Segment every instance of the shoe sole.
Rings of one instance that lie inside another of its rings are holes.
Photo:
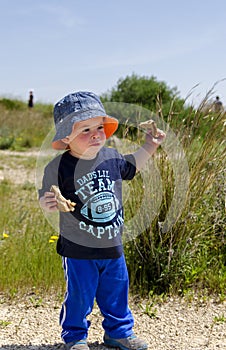
[[[127,347],[120,343],[116,341],[112,340],[108,341],[110,340],[104,340],[104,345],[106,345],[108,347],[117,348],[123,350],[132,350],[132,349]],[[135,349],[137,350],[146,350],[147,348],[147,346],[142,347]]]

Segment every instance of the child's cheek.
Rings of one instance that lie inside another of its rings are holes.
[[[78,142],[87,142],[85,141],[89,140],[90,137],[89,134],[80,134],[78,138]]]

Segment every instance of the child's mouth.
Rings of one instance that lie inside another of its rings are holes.
[[[90,146],[92,147],[95,146],[93,147],[97,146],[100,146],[101,144],[101,142],[93,142],[95,143],[91,143]]]

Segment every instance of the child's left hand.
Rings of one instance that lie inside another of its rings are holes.
[[[153,145],[157,146],[161,145],[164,140],[165,140],[166,136],[165,132],[160,129],[157,128],[157,132],[155,136],[152,135],[151,130],[147,130],[146,135],[146,141],[145,143],[149,145]]]
[[[166,136],[165,132],[157,128],[155,123],[153,120],[149,120],[149,121],[141,123],[139,126],[144,129],[145,129],[146,135],[146,140],[142,147],[141,147],[135,152],[133,154],[136,161],[136,165],[137,171],[140,171],[144,166],[150,157],[154,154],[158,147],[162,144],[166,137]]]
[[[158,147],[164,140],[166,136],[166,135],[162,130],[158,129],[156,124],[154,120],[151,119],[144,122],[141,122],[138,126],[146,131],[146,140],[145,144],[148,146],[156,146]]]

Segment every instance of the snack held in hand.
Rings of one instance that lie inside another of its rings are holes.
[[[56,197],[58,209],[63,212],[67,212],[74,211],[76,203],[73,202],[69,199],[64,198],[58,186],[54,185],[52,185],[50,189],[50,191],[54,193]]]
[[[140,127],[147,130],[151,130],[150,131],[152,135],[152,136],[157,137],[158,137],[158,132],[156,124],[154,120],[150,119],[150,120],[143,122],[140,123],[139,126]]]

